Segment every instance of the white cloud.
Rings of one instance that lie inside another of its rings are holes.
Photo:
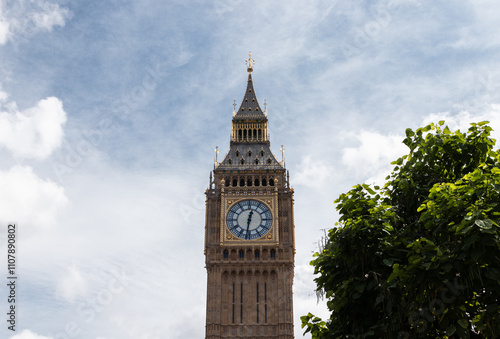
[[[9,222],[16,222],[24,225],[40,227],[44,228],[54,224],[58,215],[68,203],[68,201],[63,188],[52,182],[41,179],[34,173],[31,167],[15,166],[8,171],[0,171],[0,213],[0,221],[4,223]]]
[[[63,27],[67,19],[71,18],[72,14],[67,8],[63,8],[54,3],[37,0],[33,0],[29,2],[11,2],[8,7],[0,3],[0,45],[4,44],[9,40],[15,40],[20,38],[24,40],[31,38],[40,31],[46,31],[50,32],[56,26]]]
[[[12,339],[53,339],[50,337],[39,335],[31,331],[26,329],[27,330],[24,330],[20,333],[9,338]]]
[[[472,113],[468,111],[463,111],[457,114],[452,114],[448,112],[432,113],[425,117],[422,124],[424,126],[432,122],[437,123],[441,120],[445,120],[445,124],[452,131],[459,129],[463,132],[465,132],[471,127],[469,123],[477,123],[483,121],[489,121],[488,125],[493,128],[492,137],[499,141],[500,139],[500,104],[489,104],[490,109],[479,113]],[[497,149],[500,145],[497,142]]]
[[[295,174],[294,183],[298,185],[303,185],[314,188],[318,188],[322,187],[328,177],[332,175],[333,171],[333,168],[320,159],[314,159],[309,155],[303,157],[301,162],[299,166],[296,166],[301,170]]]
[[[37,105],[22,112],[17,107],[16,103],[10,103],[7,107],[9,112],[0,111],[0,145],[10,150],[14,156],[29,158],[43,159],[49,156],[53,150],[59,147],[61,143],[63,135],[62,125],[66,122],[66,115],[61,101],[53,96],[39,101]]]
[[[0,103],[5,102],[8,97],[8,94],[5,92],[0,90]]]
[[[3,20],[2,21],[0,16],[0,45],[1,45],[5,44],[8,38],[9,30],[9,23]]]
[[[63,277],[59,280],[56,291],[56,294],[70,302],[72,302],[76,297],[84,295],[87,293],[87,280],[76,266],[72,264],[72,266],[68,268]]]
[[[385,181],[385,177],[389,174],[393,167],[390,163],[403,155],[409,153],[407,148],[402,142],[405,136],[392,134],[386,135],[376,132],[362,131],[353,137],[359,141],[360,145],[356,147],[348,147],[343,150],[342,162],[353,174],[365,177],[365,182],[381,184]],[[443,119],[446,125],[453,131],[459,129],[463,132],[467,131],[473,122],[489,121],[489,126],[493,127],[492,137],[497,140],[500,140],[500,105],[492,104],[490,110],[476,114],[465,111],[455,114],[448,112],[433,113],[426,116],[422,121],[421,126],[425,126],[431,123],[437,123]]]
[[[313,275],[314,269],[311,265],[302,263],[296,263],[295,265],[294,290],[294,311],[295,333],[295,338],[303,338],[303,334],[304,330],[300,328],[301,321],[300,317],[309,313],[309,312],[325,320],[331,315],[327,307],[325,299],[318,299],[318,295],[316,293],[316,285],[312,283],[314,278],[318,277],[317,275]]]
[[[356,175],[365,175],[369,174],[374,178],[379,178],[382,172],[383,178],[390,171],[391,167],[390,163],[405,153],[407,149],[401,141],[405,138],[400,135],[383,135],[377,132],[372,132],[363,130],[355,136],[360,145],[356,147],[348,147],[343,150],[342,162],[350,171]]]
[[[4,17],[3,12],[3,7],[4,5],[2,1],[0,1],[0,45],[1,45],[5,44],[8,38],[9,30],[9,24]]]
[[[36,12],[32,14],[33,21],[37,27],[43,30],[51,31],[54,26],[64,26],[66,18],[70,16],[69,10],[64,8],[60,8],[57,4],[42,2],[40,7],[44,10],[40,12]]]

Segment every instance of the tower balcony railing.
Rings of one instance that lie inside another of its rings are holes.
[[[245,164],[235,163],[229,164],[225,164],[221,168],[222,162],[214,163],[214,170],[221,169],[232,170],[230,169],[247,170],[264,170],[262,171],[271,170],[275,170],[282,171],[286,169],[284,163],[282,162],[268,164],[267,162],[259,162],[257,165],[253,162],[245,162]]]
[[[222,187],[226,190],[236,191],[240,192],[251,191],[261,191],[265,192],[270,191],[275,191],[278,186],[234,186],[231,185]]]
[[[241,137],[234,138],[233,135],[230,135],[230,141],[233,142],[267,142],[270,138],[270,134],[267,134],[267,137],[264,136],[256,137],[251,136]]]

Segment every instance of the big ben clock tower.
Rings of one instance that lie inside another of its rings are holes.
[[[233,111],[232,128],[229,150],[221,163],[217,162],[210,176],[210,185],[206,192],[205,250],[207,274],[207,295],[206,338],[214,339],[225,338],[272,338],[293,339],[293,301],[292,288],[294,273],[294,259],[295,249],[293,203],[293,190],[289,183],[289,176],[283,161],[279,162],[271,150],[268,129],[267,110],[262,110],[255,94],[252,77],[253,61],[250,54],[248,61],[248,79],[246,91],[239,109]]]

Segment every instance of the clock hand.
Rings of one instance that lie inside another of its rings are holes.
[[[251,218],[253,213],[253,209],[251,212],[250,210],[249,216],[247,222],[247,232],[246,234],[248,240],[249,234],[249,226],[251,222]]]

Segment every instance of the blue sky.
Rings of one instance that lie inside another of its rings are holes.
[[[333,227],[337,217],[333,200],[359,182],[381,182],[390,169],[390,162],[406,152],[402,144],[404,130],[444,119],[451,128],[465,130],[470,122],[490,121],[497,140],[500,136],[500,37],[497,32],[500,15],[496,1],[228,1],[123,1],[25,0],[13,2],[0,0],[0,224],[19,223],[19,270],[18,329],[15,334],[0,327],[1,336],[15,339],[76,338],[200,338],[204,336],[206,281],[203,250],[204,198],[216,146],[220,148],[219,160],[228,151],[233,102],[241,103],[248,78],[244,61],[250,50],[256,62],[253,75],[256,93],[261,103],[267,98],[272,150],[279,157],[282,143],[295,197],[295,213],[297,248],[294,287],[295,337],[301,337],[300,316],[310,312],[326,316],[325,306],[317,303],[310,260],[324,229]],[[6,232],[0,232],[0,252],[5,261]],[[0,284],[0,294],[7,295],[6,285]]]

